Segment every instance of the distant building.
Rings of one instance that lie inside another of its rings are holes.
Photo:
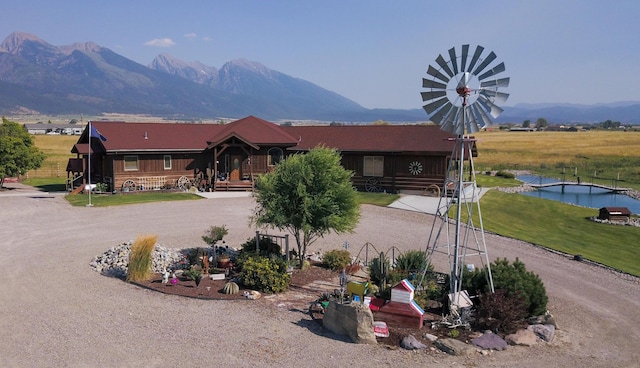
[[[624,207],[603,207],[599,209],[599,214],[598,219],[602,220],[606,220],[618,222],[627,222],[630,220],[631,212],[628,208]]]
[[[85,126],[76,124],[50,124],[38,123],[36,124],[24,124],[30,134],[35,135],[51,134],[53,135],[57,134],[66,135],[81,135],[84,130]]]

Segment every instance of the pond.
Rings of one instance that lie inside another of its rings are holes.
[[[623,194],[612,193],[600,188],[593,188],[588,186],[570,185],[565,185],[564,189],[560,186],[543,188],[533,191],[520,193],[523,195],[559,201],[562,202],[597,209],[604,207],[627,207],[633,214],[640,214],[640,200],[635,199]],[[533,184],[541,184],[558,182],[561,180],[554,178],[543,177],[532,175],[523,175],[516,178],[524,183]]]

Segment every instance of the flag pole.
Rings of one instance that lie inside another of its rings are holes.
[[[87,162],[88,168],[88,202],[87,207],[92,207],[91,198],[91,149],[92,151],[91,138],[92,134],[91,127],[91,120],[89,120],[88,123],[88,164]]]

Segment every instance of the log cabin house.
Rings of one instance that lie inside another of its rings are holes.
[[[277,163],[288,155],[305,152],[319,145],[335,148],[341,153],[343,167],[354,172],[353,183],[357,190],[397,192],[422,192],[433,184],[442,187],[454,144],[453,136],[434,125],[361,125],[339,126],[283,126],[251,116],[227,124],[133,123],[118,121],[92,121],[91,126],[94,133],[90,135],[89,124],[71,150],[78,157],[70,159],[67,166],[69,190],[80,192],[88,182],[110,191],[158,190],[178,187],[184,190],[194,187],[205,191],[253,190],[255,179],[260,175],[271,171]]]

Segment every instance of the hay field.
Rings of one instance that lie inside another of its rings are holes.
[[[36,170],[30,170],[27,175],[28,178],[44,178],[67,177],[66,168],[69,158],[74,158],[77,156],[71,153],[72,146],[78,141],[79,136],[67,135],[33,135],[35,145],[44,153],[46,157],[42,167]]]
[[[620,179],[640,184],[640,132],[603,131],[553,132],[520,132],[492,131],[476,133],[478,150],[478,156],[474,161],[477,170],[523,169],[534,170],[546,175],[554,174],[561,175],[563,168],[569,173],[574,173],[577,167],[578,175],[589,176],[596,172],[597,177],[611,179],[620,175]]]

